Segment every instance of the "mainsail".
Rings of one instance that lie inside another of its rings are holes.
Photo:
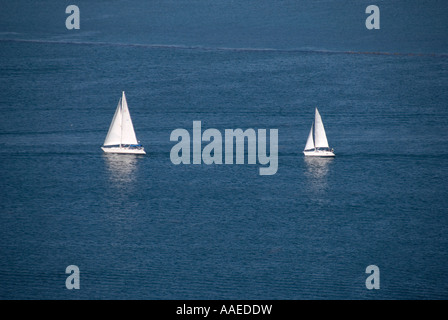
[[[129,145],[134,144],[138,144],[133,125],[129,111],[125,95],[123,90],[122,100],[121,98],[122,106],[122,127],[121,140],[121,144]]]
[[[128,107],[124,91],[123,90],[122,96],[120,99],[107,135],[103,146],[120,145],[125,145],[138,144],[133,126]]]
[[[315,114],[314,137],[315,141],[315,147],[318,148],[329,148],[329,146],[326,135],[323,123],[320,115],[317,108],[316,107]]]

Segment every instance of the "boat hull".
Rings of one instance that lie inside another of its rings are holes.
[[[309,151],[303,151],[303,152],[305,156],[314,157],[335,157],[335,156],[334,152],[327,150],[311,150]]]
[[[117,147],[101,147],[101,148],[105,153],[124,154],[146,154],[146,153],[143,148],[137,148]]]

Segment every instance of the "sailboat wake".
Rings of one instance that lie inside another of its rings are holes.
[[[448,54],[440,53],[423,53],[401,52],[368,51],[336,50],[315,49],[305,48],[307,49],[295,48],[288,49],[272,48],[237,47],[216,47],[197,45],[160,44],[127,43],[109,42],[101,42],[62,40],[29,39],[11,38],[13,39],[0,39],[0,42],[25,42],[30,43],[53,44],[75,45],[92,46],[104,46],[127,47],[136,47],[154,49],[166,49],[189,50],[216,51],[249,52],[282,52],[287,53],[332,54],[378,55],[391,56],[408,56],[431,57],[437,57],[444,58],[448,57]]]

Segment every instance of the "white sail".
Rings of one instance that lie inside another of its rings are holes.
[[[313,149],[315,148],[314,144],[313,131],[314,127],[313,124],[312,124],[309,135],[307,140],[306,145],[304,150],[308,150]]]
[[[104,142],[103,146],[117,145],[121,144],[121,132],[122,130],[121,125],[122,121],[121,104],[122,99],[120,98],[118,105],[113,118],[107,135]]]
[[[329,146],[324,127],[322,120],[317,108],[316,107],[315,114],[314,137],[315,141],[315,147],[318,148],[329,148]]]
[[[123,145],[138,144],[133,126],[124,91],[120,99],[107,135],[104,142],[104,146],[118,145]]]
[[[128,107],[124,91],[123,92],[121,102],[122,102],[122,106],[121,110],[122,114],[121,139],[121,144],[127,145],[134,144],[138,144],[131,118]]]

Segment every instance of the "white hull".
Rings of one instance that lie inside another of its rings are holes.
[[[310,150],[308,151],[303,151],[303,152],[305,156],[320,157],[335,157],[335,156],[334,152],[326,150]]]
[[[146,154],[146,153],[143,148],[137,149],[138,148],[119,147],[101,147],[102,150],[106,153],[126,154]]]

